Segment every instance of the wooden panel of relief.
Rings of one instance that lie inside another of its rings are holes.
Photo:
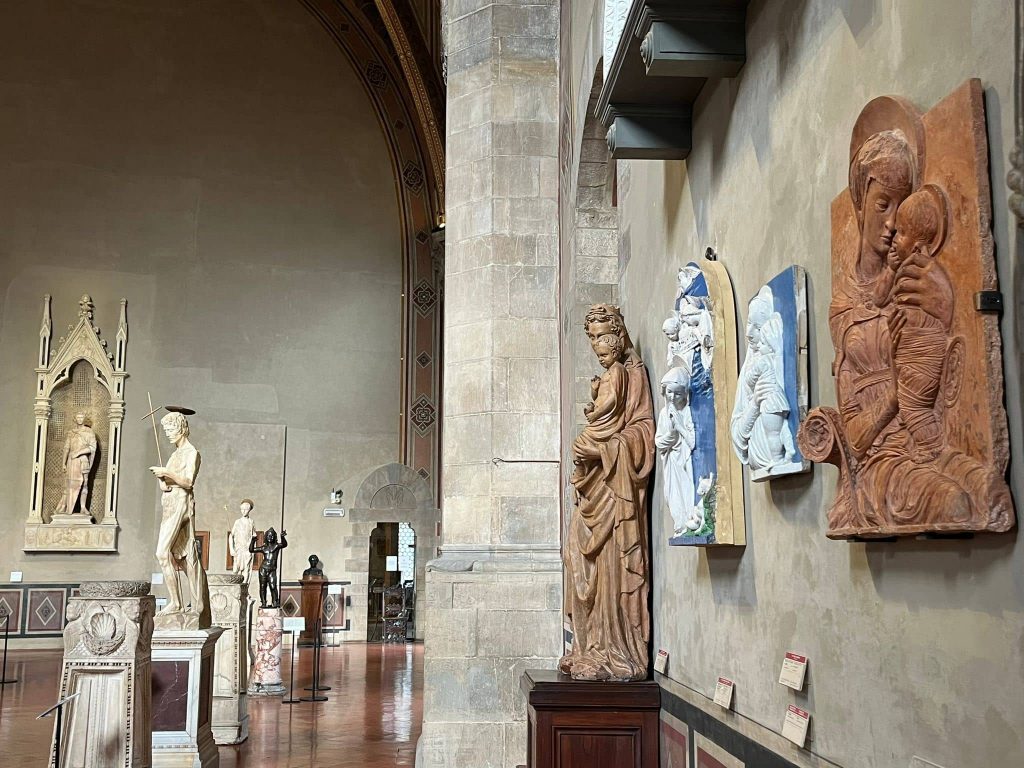
[[[668,339],[666,359],[667,373],[659,379],[663,406],[659,413],[655,441],[663,474],[664,503],[671,521],[670,546],[745,545],[745,521],[743,503],[742,466],[731,447],[730,424],[737,384],[737,328],[733,293],[726,267],[714,260],[689,263],[679,271],[677,289],[672,311],[662,328]]]
[[[993,247],[985,113],[981,81],[971,79],[923,116],[907,100],[883,96],[869,103],[858,118],[851,140],[849,186],[832,204],[832,300],[829,313],[838,408],[815,408],[802,426],[797,440],[806,457],[839,467],[838,489],[828,515],[828,535],[833,538],[873,538],[929,532],[1006,531],[1014,526],[1014,509],[1005,478],[1009,454],[998,316],[975,309],[978,292],[997,290]]]

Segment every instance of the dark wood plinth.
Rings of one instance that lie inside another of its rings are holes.
[[[576,681],[553,670],[527,670],[521,680],[521,688],[528,701],[528,768],[658,768],[660,689],[656,682],[613,683]]]
[[[322,616],[323,599],[326,588],[327,580],[322,576],[304,576],[301,580],[301,614],[305,619],[305,628],[299,635],[298,643],[300,647],[314,646],[317,629],[319,628],[318,622]]]

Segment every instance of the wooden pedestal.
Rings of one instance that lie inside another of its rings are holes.
[[[314,645],[318,621],[321,617],[322,608],[326,579],[321,576],[306,576],[301,579],[301,614],[305,619],[305,629],[299,634],[298,643],[299,647],[308,647]]]
[[[576,681],[553,670],[527,670],[520,681],[528,702],[528,768],[659,768],[659,735],[660,687],[654,682],[614,683]]]

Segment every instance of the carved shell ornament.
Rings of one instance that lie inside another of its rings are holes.
[[[82,641],[86,648],[94,654],[100,656],[110,655],[121,646],[125,638],[125,631],[123,627],[118,631],[117,620],[109,613],[105,611],[96,613],[89,619],[87,631],[82,634]]]

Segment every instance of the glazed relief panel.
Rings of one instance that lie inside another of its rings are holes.
[[[699,263],[691,262],[679,271],[677,289],[672,312],[662,327],[668,339],[666,359],[667,372],[659,381],[664,405],[659,413],[655,440],[663,474],[664,502],[673,524],[669,545],[745,545],[745,529],[742,489],[742,468],[729,445],[729,422],[736,385],[736,319],[732,289],[725,267],[712,259]]]
[[[838,408],[815,408],[799,433],[800,449],[813,461],[834,463],[839,469],[838,489],[828,515],[828,535],[833,538],[882,537],[930,532],[1007,531],[1014,525],[1014,509],[1005,477],[1008,460],[1008,433],[1003,401],[1001,346],[997,314],[983,312],[986,293],[997,289],[993,249],[984,103],[980,80],[970,80],[923,116],[905,99],[884,96],[867,104],[854,126],[849,159],[849,187],[832,204],[832,298],[829,315]]]
[[[765,284],[749,302],[745,332],[746,352],[740,373],[730,425],[732,445],[741,462],[749,467],[753,481],[764,481],[773,477],[809,471],[810,462],[804,459],[795,441],[799,427],[808,410],[808,376],[806,274],[802,267],[792,266]]]

